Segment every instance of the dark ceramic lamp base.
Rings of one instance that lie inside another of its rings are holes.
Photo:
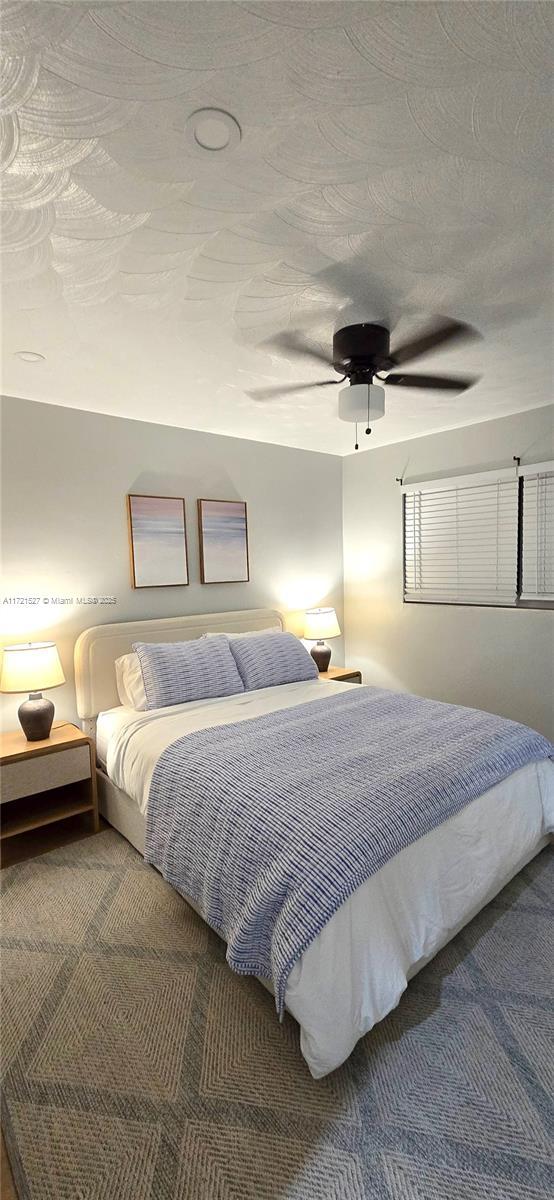
[[[49,699],[43,697],[41,692],[32,692],[27,700],[22,703],[18,710],[18,717],[27,741],[37,741],[49,738],[55,710],[54,705]]]
[[[310,650],[311,655],[316,663],[319,673],[324,672],[328,670],[331,657],[331,648],[322,641],[318,641]]]

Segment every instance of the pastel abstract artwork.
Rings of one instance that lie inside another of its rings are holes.
[[[198,499],[199,540],[201,575],[202,584],[249,581],[248,535],[247,528],[247,507],[244,501],[225,501]]]
[[[141,495],[127,496],[131,555],[132,579],[134,588],[188,585],[188,571],[185,520],[185,506],[183,498]]]

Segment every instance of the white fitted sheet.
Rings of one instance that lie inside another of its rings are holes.
[[[359,1038],[396,1006],[409,980],[545,844],[546,834],[554,830],[554,762],[543,762],[525,766],[475,800],[453,818],[403,850],[346,901],[296,963],[288,979],[285,1004],[301,1025],[301,1048],[313,1077],[318,1078],[339,1066],[348,1056]],[[245,719],[308,701],[324,700],[331,691],[359,685],[311,681],[144,713],[118,708],[98,716],[98,750],[111,779],[135,801],[145,815],[152,772],[162,751],[179,737],[194,730]]]

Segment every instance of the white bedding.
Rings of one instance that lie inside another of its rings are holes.
[[[337,690],[355,687],[360,685],[312,680],[240,693],[225,698],[200,701],[142,712],[119,707],[99,715],[97,725],[97,747],[99,758],[105,764],[109,777],[137,802],[141,812],[145,815],[152,773],[162,751],[180,736],[206,728],[254,718],[260,715],[313,700],[320,700]]]
[[[546,834],[554,829],[554,762],[527,765],[474,801],[454,817],[402,851],[345,902],[292,969],[288,982],[285,1004],[301,1025],[301,1049],[313,1076],[318,1078],[341,1065],[359,1038],[396,1006],[409,980],[544,844]],[[151,776],[161,752],[177,738],[195,730],[245,719],[308,701],[320,701],[334,691],[360,685],[312,680],[228,697],[142,713],[119,707],[99,715],[97,727],[98,754],[112,780],[146,812]]]

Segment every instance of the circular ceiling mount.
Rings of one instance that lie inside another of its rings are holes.
[[[16,357],[27,363],[35,363],[41,361],[45,361],[45,356],[41,353],[30,350],[19,350],[14,352]]]
[[[185,133],[188,146],[196,152],[205,153],[227,153],[236,147],[240,141],[242,135],[240,126],[234,117],[224,110],[213,108],[202,108],[193,113],[187,118]]]

